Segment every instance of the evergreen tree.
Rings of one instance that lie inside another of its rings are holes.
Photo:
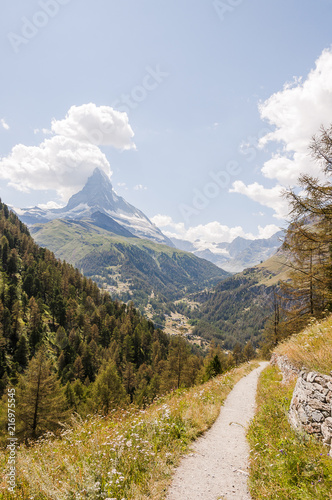
[[[248,362],[248,361],[252,359],[256,356],[256,352],[254,347],[251,341],[248,341],[245,346],[243,350],[243,354],[244,360]]]
[[[18,431],[26,438],[35,438],[48,431],[55,431],[59,426],[59,421],[63,421],[68,416],[65,409],[66,403],[63,391],[57,376],[53,369],[51,361],[47,357],[46,348],[41,348],[32,359],[29,364],[25,373],[20,376],[17,391],[17,417]]]
[[[206,373],[207,379],[210,379],[222,373],[222,368],[220,360],[218,354],[215,354],[206,367]]]
[[[332,172],[332,126],[328,129],[322,128],[319,136],[314,137],[310,147],[313,159],[320,165],[326,180],[322,181],[306,174],[301,176],[299,180],[301,191],[289,190],[285,192],[285,197],[290,203],[291,209],[290,213],[291,223],[287,232],[284,247],[289,253],[290,280],[281,284],[281,289],[286,305],[285,309],[287,318],[284,325],[285,331],[284,336],[297,332],[306,324],[311,317],[320,318],[326,309],[331,307],[332,301],[332,192],[331,176]]]
[[[23,333],[20,338],[17,344],[14,356],[14,361],[18,363],[20,367],[24,370],[26,367],[28,363],[29,355],[29,347],[27,339],[25,335]]]
[[[90,400],[89,404],[92,409],[101,411],[106,414],[113,408],[126,404],[127,400],[127,394],[119,376],[115,366],[112,362],[108,364],[104,364],[100,369],[92,388]]]

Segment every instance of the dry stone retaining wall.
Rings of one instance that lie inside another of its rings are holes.
[[[270,362],[273,365],[277,365],[280,370],[282,373],[284,382],[287,383],[296,378],[299,376],[300,372],[288,359],[286,356],[278,355],[275,353],[273,353]]]
[[[314,435],[330,448],[330,455],[332,455],[332,376],[325,375],[315,372],[309,372],[303,369],[300,373],[285,356],[278,356],[274,354],[270,362],[278,366],[287,380],[294,375],[298,377],[296,385],[294,390],[289,412],[289,420],[292,426],[298,430],[303,430],[310,434]]]

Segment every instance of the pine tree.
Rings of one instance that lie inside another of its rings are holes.
[[[207,380],[208,380],[222,373],[222,368],[220,360],[218,354],[215,354],[208,364],[207,364],[205,372],[206,372],[206,376]]]
[[[48,431],[55,431],[59,426],[59,421],[63,421],[68,416],[66,410],[66,401],[60,383],[56,374],[53,370],[52,363],[47,357],[45,348],[41,348],[32,359],[29,364],[25,374],[20,376],[17,391],[17,420],[19,432],[26,438],[35,438]]]
[[[92,388],[90,402],[91,409],[103,411],[106,414],[112,409],[122,404],[123,406],[127,401],[127,394],[114,364],[110,363],[111,364],[104,364],[100,369]]]
[[[21,336],[17,344],[14,356],[14,361],[17,362],[22,369],[25,369],[28,363],[29,353],[29,348],[27,339],[25,335],[21,335]]]

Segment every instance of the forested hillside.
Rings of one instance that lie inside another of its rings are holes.
[[[237,343],[243,347],[249,340],[256,348],[260,343],[263,337],[264,329],[274,309],[274,298],[277,284],[281,279],[286,277],[288,269],[285,263],[286,259],[283,248],[276,255],[259,265],[245,270],[221,282],[210,292],[200,294],[196,297],[201,303],[199,309],[191,313],[192,320],[191,322],[194,326],[194,333],[210,340],[214,339],[217,343],[221,343],[225,349],[233,349]]]
[[[153,309],[154,315],[158,316],[157,324],[161,322],[160,317],[174,310],[173,301],[182,299],[186,294],[196,292],[215,285],[230,274],[204,259],[201,259],[190,253],[186,252],[142,238],[124,237],[114,233],[104,226],[96,225],[96,220],[54,220],[46,224],[39,224],[32,227],[31,231],[36,242],[54,251],[56,256],[69,262],[80,269],[87,276],[97,282],[99,286],[106,288],[114,297],[126,302],[130,300],[143,312],[149,301]],[[155,300],[150,302],[151,294]]]
[[[0,390],[2,395],[7,386],[15,386],[19,401],[17,430],[25,436],[36,436],[45,431],[55,429],[59,419],[65,419],[72,410],[83,414],[95,411],[106,412],[118,405],[124,405],[131,401],[143,404],[150,401],[159,393],[182,386],[190,386],[194,381],[202,365],[201,359],[191,353],[188,344],[178,337],[171,338],[155,328],[151,322],[143,318],[133,306],[113,301],[107,293],[101,292],[96,284],[70,265],[57,260],[49,250],[39,247],[32,239],[27,228],[7,206],[0,202],[0,375]],[[4,427],[6,419],[3,413],[0,420]],[[5,399],[1,408],[4,413]]]

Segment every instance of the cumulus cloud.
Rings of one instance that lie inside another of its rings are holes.
[[[42,209],[45,210],[50,210],[62,208],[62,205],[59,204],[55,202],[51,201],[50,201],[45,204],[38,204],[37,206]]]
[[[137,184],[139,185],[134,186],[134,190],[139,191],[143,190],[147,190],[147,187],[141,184]]]
[[[293,187],[297,185],[298,178],[302,174],[308,174],[320,177],[322,175],[317,164],[311,159],[308,149],[312,137],[318,133],[321,125],[327,127],[331,124],[332,108],[332,49],[322,51],[314,66],[306,78],[295,78],[293,82],[285,84],[281,90],[259,105],[260,117],[275,129],[263,135],[259,142],[261,149],[272,142],[279,147],[278,151],[271,155],[270,159],[264,163],[261,172],[266,178],[275,180],[277,184],[271,189],[267,189],[257,183],[246,186],[240,181],[235,182],[231,191],[243,194],[265,206],[275,209],[276,217],[282,218],[287,214],[288,209],[285,201],[278,198],[283,187]]]
[[[71,107],[64,121],[52,121],[52,137],[46,139],[38,146],[28,146],[21,144],[16,145],[9,155],[0,159],[0,178],[10,181],[9,185],[21,191],[29,192],[33,190],[55,190],[65,203],[71,195],[80,190],[88,178],[97,167],[104,171],[109,177],[112,173],[109,163],[104,153],[100,150],[99,145],[110,145],[121,150],[135,148],[131,140],[133,134],[126,113],[120,113],[106,106],[97,107],[93,104]]]
[[[56,134],[82,142],[87,143],[91,143],[97,146],[112,146],[121,150],[135,149],[135,145],[132,140],[134,133],[129,123],[128,117],[126,113],[117,111],[108,106],[97,106],[92,103],[79,106],[71,106],[64,120],[53,120],[51,129]]]
[[[204,225],[203,224],[187,228],[185,227],[184,223],[175,223],[170,216],[158,214],[151,219],[154,224],[163,229],[163,233],[170,238],[177,238],[192,242],[197,250],[209,249],[215,253],[224,253],[223,249],[218,249],[217,244],[226,242],[230,243],[238,236],[249,239],[268,238],[281,229],[277,225],[271,224],[264,227],[258,226],[258,234],[246,233],[241,226],[230,227],[222,224],[217,221],[214,221]]]
[[[172,219],[170,216],[158,214],[157,215],[151,218],[151,220],[154,224],[160,228],[166,227],[172,225],[173,223]]]
[[[282,219],[286,217],[288,213],[288,205],[286,200],[282,196],[284,188],[282,186],[278,185],[272,188],[266,188],[262,185],[256,182],[249,185],[245,185],[242,181],[235,181],[232,186],[229,192],[235,193],[239,193],[245,195],[254,201],[258,202],[262,205],[273,209],[275,212],[274,217]]]
[[[261,239],[267,239],[271,237],[277,232],[281,230],[281,228],[280,227],[275,225],[276,224],[270,224],[263,227],[262,226],[258,226],[258,238]]]
[[[1,125],[3,129],[8,130],[11,128],[9,126],[3,117],[0,121]]]
[[[286,84],[282,90],[274,94],[259,106],[261,118],[276,127],[274,131],[270,132],[260,139],[260,147],[272,141],[280,143],[282,147],[281,151],[265,164],[262,171],[266,177],[275,179],[284,185],[289,184],[295,185],[300,174],[307,173],[315,175],[319,174],[318,166],[312,161],[308,152],[308,147],[313,135],[317,134],[321,125],[328,127],[331,122],[332,100],[332,50],[324,50],[320,57],[316,60],[315,68],[311,70],[306,79],[295,79],[292,84]]]
[[[65,202],[71,195],[79,190],[96,167],[101,168],[106,174],[110,175],[110,166],[106,157],[99,148],[91,144],[80,142],[60,136],[55,136],[44,141],[38,146],[16,145],[8,156],[0,160],[0,178],[9,180],[9,185],[21,191],[28,192],[32,190],[55,190]]]

